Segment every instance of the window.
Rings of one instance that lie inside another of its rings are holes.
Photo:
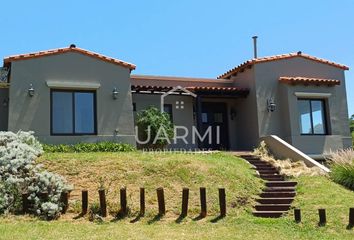
[[[89,91],[73,91],[53,90],[51,93],[51,135],[92,135],[96,134],[96,96],[95,92]]]
[[[172,104],[164,104],[164,112],[168,114],[170,117],[171,122],[173,122],[173,117],[172,108]]]
[[[299,99],[298,101],[298,105],[300,120],[301,134],[310,135],[322,135],[327,134],[326,124],[326,120],[325,107],[324,100],[306,99]]]
[[[133,111],[136,112],[136,103],[133,103]]]

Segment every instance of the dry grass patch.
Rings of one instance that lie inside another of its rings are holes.
[[[45,154],[37,160],[50,170],[61,174],[67,178],[70,183],[74,184],[74,190],[71,195],[71,205],[70,212],[79,214],[80,208],[81,190],[85,189],[89,190],[89,200],[91,204],[98,202],[98,189],[102,184],[107,191],[108,206],[112,216],[119,210],[119,190],[122,186],[127,188],[128,205],[131,216],[136,215],[139,210],[139,187],[145,187],[146,191],[147,215],[152,217],[157,211],[156,187],[163,187],[165,191],[167,217],[175,218],[180,212],[182,187],[190,188],[190,204],[189,212],[193,215],[198,215],[200,209],[199,200],[199,187],[207,187],[208,213],[218,215],[218,187],[226,188],[228,208],[230,214],[238,215],[243,209],[250,209],[259,190],[262,186],[261,180],[253,176],[253,172],[246,162],[227,153],[199,154],[194,155],[173,153],[157,154],[137,152],[130,153],[49,153]]]

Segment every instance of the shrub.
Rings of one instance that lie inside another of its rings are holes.
[[[159,111],[156,107],[150,107],[147,109],[143,110],[137,114],[137,121],[139,140],[143,142],[145,141],[147,142],[144,146],[144,148],[162,149],[169,143],[169,139],[173,138],[174,132],[173,125],[171,121],[170,117],[167,113]]]
[[[21,202],[23,193],[27,192],[29,195],[28,199],[31,206],[30,211],[34,214],[49,219],[57,218],[60,214],[61,209],[60,198],[62,191],[68,191],[70,187],[63,178],[58,175],[48,172],[42,170],[40,165],[35,164],[35,159],[43,152],[41,144],[35,139],[32,132],[23,132],[21,131],[17,133],[7,132],[0,132],[0,213],[17,212],[21,211],[22,206]],[[43,191],[48,192],[48,199],[39,198],[40,195]]]
[[[43,148],[45,152],[52,152],[50,153],[58,152],[63,153],[84,152],[125,152],[134,151],[135,149],[132,145],[128,144],[111,142],[106,141],[108,142],[88,143],[80,143],[72,145],[63,144],[55,145],[43,144]]]
[[[330,176],[333,181],[346,187],[352,190],[354,190],[354,150],[352,149],[345,149],[343,150],[339,150],[335,152],[331,152],[329,153],[327,158],[330,162],[331,171]]]

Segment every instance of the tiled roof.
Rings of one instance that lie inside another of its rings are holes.
[[[336,85],[340,85],[340,80],[332,79],[314,78],[302,77],[296,76],[298,77],[280,77],[279,80],[281,82],[291,84],[304,84],[323,85],[329,85],[331,86]]]
[[[198,92],[209,93],[243,93],[248,94],[249,90],[248,88],[232,87],[216,87],[212,86],[208,87],[202,86],[190,86],[184,88],[190,91],[198,93]],[[166,92],[174,88],[174,86],[164,86],[144,85],[137,85],[133,84],[132,87],[132,91],[138,92],[142,91],[159,92]]]
[[[344,65],[333,62],[323,59],[308,55],[301,52],[296,52],[298,53],[293,53],[264,57],[248,60],[223,74],[217,77],[218,78],[222,78],[224,79],[229,78],[233,75],[239,72],[244,70],[247,67],[249,67],[257,63],[267,62],[272,61],[280,60],[297,57],[300,57],[311,60],[326,64],[343,69],[344,70],[349,70],[349,67],[348,67]]]
[[[4,65],[8,65],[10,62],[35,58],[65,53],[70,52],[76,52],[92,57],[108,62],[122,66],[131,69],[129,70],[133,70],[137,67],[135,65],[121,60],[109,57],[93,52],[83,49],[79,48],[74,45],[69,46],[71,47],[52,49],[53,50],[41,51],[32,53],[15,55],[7,57],[4,58]]]

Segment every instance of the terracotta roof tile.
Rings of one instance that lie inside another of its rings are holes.
[[[14,61],[30,59],[45,56],[47,56],[69,52],[76,52],[89,56],[108,62],[122,66],[131,69],[129,70],[133,70],[137,67],[135,65],[118,59],[112,58],[93,52],[83,49],[75,47],[67,47],[65,48],[61,48],[44,51],[41,51],[33,53],[15,55],[4,58],[4,65],[8,65],[9,63]]]
[[[281,82],[291,84],[305,84],[322,85],[327,85],[329,86],[340,85],[340,80],[332,79],[314,78],[302,77],[296,76],[298,77],[280,77],[279,80]]]
[[[308,55],[301,52],[296,52],[298,53],[293,53],[277,55],[253,59],[246,61],[232,69],[221,75],[216,78],[224,78],[224,79],[228,78],[237,73],[244,70],[246,67],[250,67],[255,64],[258,63],[280,60],[297,57],[300,57],[311,60],[330,65],[345,70],[349,70],[349,67],[348,67],[344,65],[333,62],[323,59]]]

